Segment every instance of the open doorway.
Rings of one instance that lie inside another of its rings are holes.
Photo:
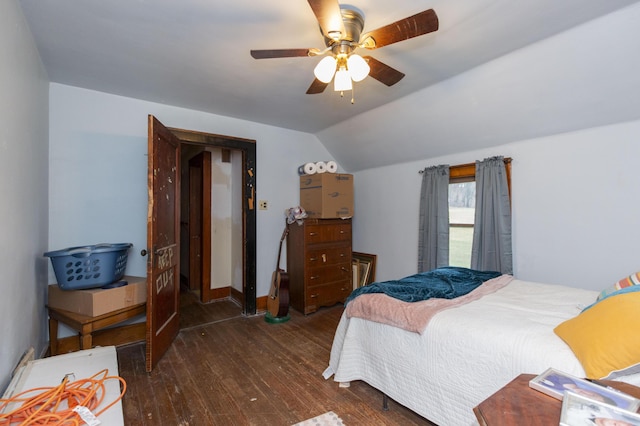
[[[181,287],[196,294],[202,303],[224,299],[230,297],[242,305],[243,299],[242,200],[242,151],[224,148],[183,143],[181,149]]]
[[[169,129],[181,142],[181,152],[180,165],[181,169],[180,274],[181,288],[197,294],[201,302],[206,303],[230,298],[242,305],[242,313],[251,315],[256,313],[255,268],[255,141],[176,129]]]

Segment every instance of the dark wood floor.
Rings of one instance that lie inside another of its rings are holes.
[[[292,309],[290,321],[278,324],[266,323],[263,316],[245,317],[240,314],[240,308],[235,302],[225,301],[204,305],[183,300],[181,330],[171,347],[151,374],[145,372],[145,344],[135,344],[118,348],[119,373],[126,380],[128,389],[123,401],[125,425],[289,425],[333,410],[348,425],[430,425],[428,421],[392,401],[387,412],[381,410],[382,394],[363,382],[354,382],[349,389],[340,388],[333,380],[324,380],[322,374],[328,363],[333,335],[343,309],[341,305],[323,309],[306,317]]]
[[[242,316],[242,311],[241,304],[231,299],[226,299],[204,304],[199,302],[199,294],[194,292],[182,291],[180,295],[180,329],[183,330],[193,327],[201,326],[227,320],[233,318]]]

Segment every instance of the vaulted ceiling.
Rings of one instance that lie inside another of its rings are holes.
[[[522,49],[627,6],[638,16],[638,0],[393,0],[352,0],[352,4],[364,13],[366,32],[430,8],[439,15],[439,31],[373,50],[369,54],[407,75],[396,85],[388,87],[370,77],[355,85],[355,103],[328,88],[322,94],[304,94],[313,80],[313,69],[321,57],[303,57],[256,60],[249,55],[250,49],[325,48],[315,16],[306,0],[80,0],[20,0],[49,77],[54,82],[173,105],[316,134],[343,166],[352,171],[418,158],[438,155],[567,130],[564,126],[539,113],[541,105],[529,105],[520,113],[532,117],[530,128],[501,129],[523,118],[511,117],[506,104],[499,111],[486,108],[488,99],[509,96],[512,102],[527,101],[526,90],[540,91],[536,75],[553,88],[552,64],[565,58],[552,56],[556,50],[535,52],[528,59],[482,68],[476,68],[509,54],[517,58]],[[589,58],[589,48],[598,40],[585,40],[585,49],[575,63],[594,62],[594,72],[599,72],[598,57]],[[527,81],[518,80],[518,75],[527,75]],[[638,31],[628,37],[640,38]],[[504,109],[504,117],[494,116]]]

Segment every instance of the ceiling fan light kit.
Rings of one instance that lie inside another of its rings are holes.
[[[370,68],[366,61],[358,54],[353,54],[348,57],[347,62],[347,67],[350,76],[353,81],[358,82],[364,80],[368,75],[370,71]]]
[[[324,83],[330,83],[334,78],[334,91],[340,91],[351,90],[352,86],[351,80],[354,82],[360,82],[369,75],[370,68],[366,61],[359,55],[355,54],[349,55],[340,54],[335,57],[328,56],[322,59],[317,65],[314,70],[314,74],[317,79]]]
[[[336,67],[337,61],[332,56],[327,56],[322,59],[316,66],[314,70],[314,74],[317,79],[324,83],[329,83],[332,79],[336,71]]]
[[[326,48],[322,50],[316,48],[296,49],[251,50],[251,56],[258,59],[289,57],[316,56],[331,53],[318,63],[314,69],[315,78],[306,93],[311,94],[322,93],[330,82],[334,79],[334,90],[342,92],[353,89],[353,82],[363,81],[368,75],[388,86],[394,85],[404,77],[403,73],[369,56],[363,57],[354,53],[357,48],[372,50],[438,30],[439,24],[437,16],[434,11],[430,9],[361,35],[364,25],[363,13],[351,6],[342,6],[335,0],[307,0],[315,15],[324,38]]]
[[[352,90],[352,82],[348,72],[345,68],[341,68],[336,72],[334,80],[334,91],[340,91],[340,92]]]

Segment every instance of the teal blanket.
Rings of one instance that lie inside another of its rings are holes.
[[[383,293],[391,297],[408,302],[414,302],[434,298],[452,299],[467,294],[488,280],[503,275],[499,272],[491,271],[481,271],[458,267],[443,267],[413,275],[397,280],[377,282],[355,289],[347,299],[345,305],[356,297],[362,294]]]

